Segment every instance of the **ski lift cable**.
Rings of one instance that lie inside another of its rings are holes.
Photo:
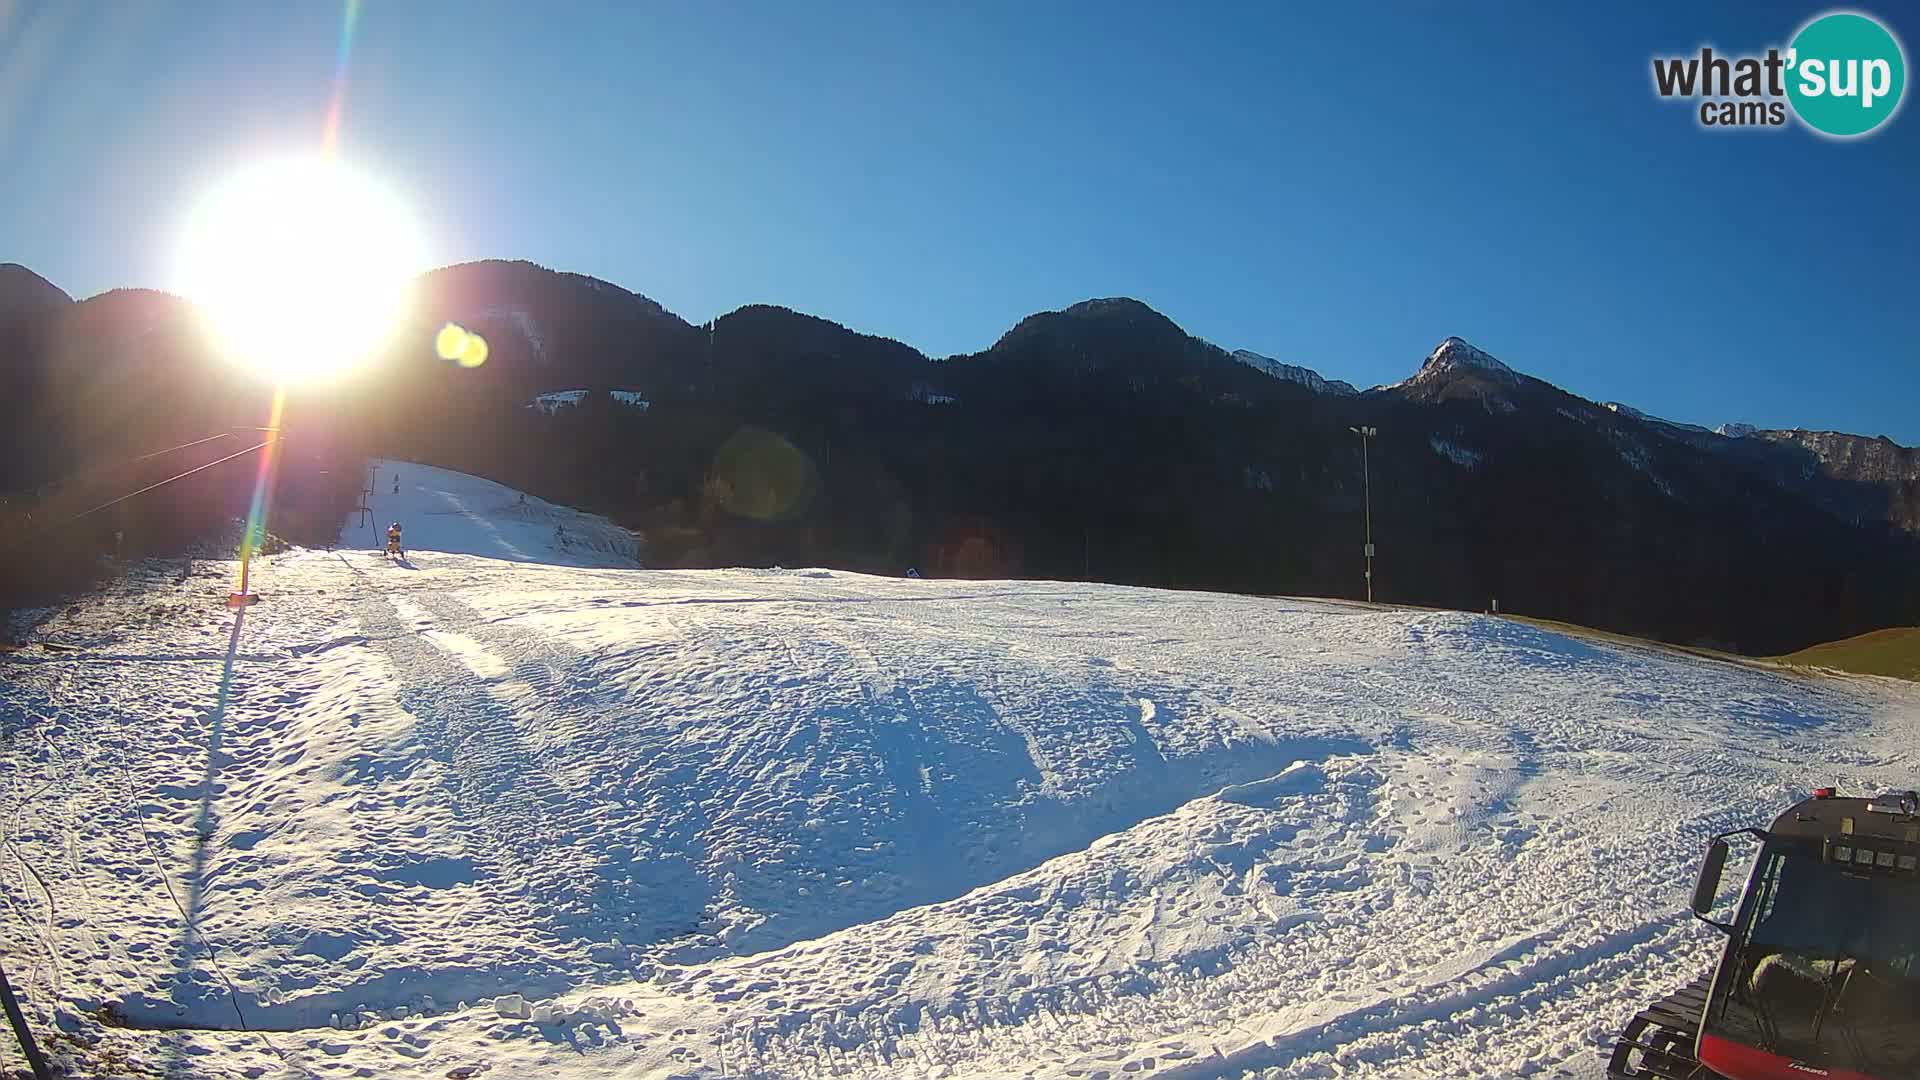
[[[186,449],[224,438],[235,438],[234,430],[253,430],[251,429],[230,429],[211,436],[135,457],[130,462],[141,461]]]
[[[118,464],[124,465],[133,464],[219,440],[236,437],[234,432],[238,430],[255,430],[246,428],[231,428],[216,434],[177,445],[139,455],[125,460]],[[31,489],[23,489],[12,494],[27,494],[55,489],[75,482],[85,474],[75,473],[37,486]],[[104,469],[113,466],[100,466]]]
[[[164,479],[61,520],[44,526],[4,547],[0,551],[7,551],[81,519],[177,481],[267,447],[274,443],[276,439],[269,439],[246,449]]]

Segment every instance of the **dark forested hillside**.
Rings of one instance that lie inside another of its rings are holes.
[[[651,566],[825,565],[885,573],[1080,578],[1171,587],[1360,596],[1363,480],[1357,425],[1379,428],[1370,456],[1379,600],[1530,613],[1678,641],[1770,654],[1920,618],[1920,455],[1880,439],[1812,432],[1706,432],[1577,398],[1450,338],[1398,384],[1355,395],[1299,369],[1215,348],[1134,299],[1097,299],[1024,319],[984,352],[940,359],[785,308],[757,305],[693,326],[647,299],[603,282],[520,263],[482,262],[430,273],[392,354],[326,390],[295,395],[289,450],[307,446],[310,488],[374,455],[394,455],[473,472],[607,514],[638,531]],[[7,333],[4,373],[30,399],[55,403],[24,444],[35,464],[3,485],[18,489],[114,440],[116,450],[154,444],[262,410],[261,390],[206,360],[176,300],[89,299],[83,320],[43,309]],[[486,363],[466,368],[436,356],[434,335],[448,322],[483,336]],[[165,314],[153,339],[137,336],[148,306]]]
[[[233,522],[247,514],[260,464],[260,453],[244,453],[266,441],[271,389],[212,356],[195,310],[175,296],[148,290],[117,290],[84,300],[8,306],[15,316],[0,322],[0,607],[48,601],[142,555],[172,553],[233,531]],[[335,405],[330,395],[307,395],[289,404],[283,423],[305,430],[277,456],[272,532],[302,542],[323,543],[358,490],[358,444],[331,419]],[[192,474],[131,499],[126,496],[185,473]]]

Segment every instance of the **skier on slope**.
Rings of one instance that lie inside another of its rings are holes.
[[[391,555],[403,556],[403,550],[401,541],[402,533],[402,525],[396,520],[390,526],[387,532],[387,541],[386,554]]]

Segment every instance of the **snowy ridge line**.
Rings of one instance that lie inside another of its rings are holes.
[[[1240,349],[1231,351],[1232,358],[1276,379],[1302,385],[1315,392],[1340,396],[1353,396],[1358,392],[1354,386],[1346,381],[1326,378],[1316,371],[1302,366],[1288,364],[1250,350]]]

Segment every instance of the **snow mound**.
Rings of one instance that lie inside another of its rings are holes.
[[[440,544],[397,566],[366,550],[292,551],[255,564],[263,601],[236,624],[222,605],[231,563],[157,574],[65,609],[45,631],[72,648],[0,659],[0,785],[9,793],[8,848],[21,865],[6,964],[38,1030],[67,1032],[56,1051],[79,1075],[497,1077],[1002,1077],[1455,1076],[1470,1061],[1503,1075],[1601,1076],[1601,1049],[1635,1008],[1703,971],[1721,940],[1683,912],[1694,863],[1708,835],[1765,819],[1810,787],[1909,788],[1920,763],[1920,691],[1889,680],[1819,678],[1568,636],[1480,615],[1062,583],[913,580],[823,571],[648,571],[566,563],[499,485],[419,466],[383,462],[374,502]]]

